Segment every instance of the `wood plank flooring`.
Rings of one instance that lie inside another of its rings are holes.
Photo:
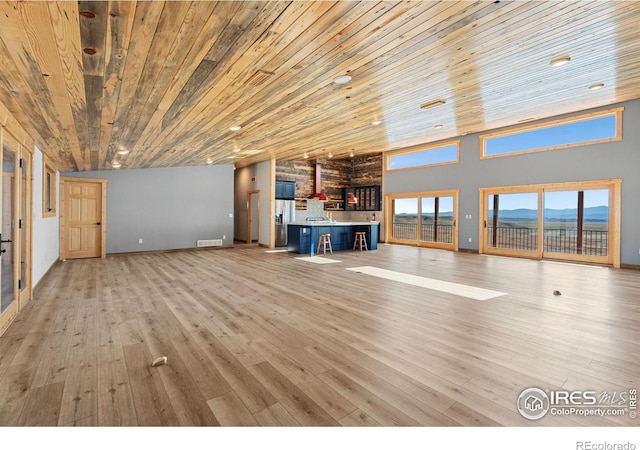
[[[516,410],[516,398],[526,387],[621,392],[640,387],[640,272],[457,253],[382,244],[377,251],[335,253],[336,264],[314,265],[287,253],[268,253],[256,246],[148,254],[112,256],[105,259],[71,260],[55,265],[42,282],[36,296],[0,339],[0,425],[179,426],[511,426],[640,425],[640,420],[628,416],[546,416],[537,422],[524,419]],[[346,270],[358,266],[369,266],[507,293],[502,297],[481,301]],[[169,357],[166,365],[151,367],[151,360],[162,355]]]

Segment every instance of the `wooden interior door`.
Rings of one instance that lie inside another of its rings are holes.
[[[70,179],[66,177],[63,181],[62,236],[62,249],[63,259],[105,257],[105,208],[106,180]]]

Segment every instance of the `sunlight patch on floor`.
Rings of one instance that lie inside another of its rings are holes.
[[[476,300],[484,301],[501,296],[506,295],[506,293],[450,282],[419,276],[368,266],[346,268],[351,271],[389,280],[400,282],[429,289],[465,297]]]
[[[341,261],[319,256],[313,256],[309,257],[297,257],[296,259],[300,260],[317,264],[322,264],[337,263],[341,262]]]

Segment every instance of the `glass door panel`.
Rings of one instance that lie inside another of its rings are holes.
[[[14,260],[15,256],[13,241],[14,243],[14,201],[16,154],[12,149],[4,144],[2,153],[3,157],[2,164],[1,208],[0,213],[1,217],[0,224],[1,241],[0,246],[0,281],[1,285],[0,302],[1,305],[0,312],[4,313],[16,300],[14,278]]]
[[[437,220],[437,225],[436,229],[437,231],[436,242],[450,244],[454,243],[455,222],[454,203],[454,199],[451,195],[446,197],[439,197]]]
[[[420,240],[424,242],[436,242],[437,235],[436,226],[437,222],[436,205],[437,198],[433,197],[422,197],[420,201],[421,207]]]
[[[417,240],[418,236],[418,207],[419,205],[418,198],[398,198],[393,199],[392,208],[392,238],[395,240]]]
[[[599,190],[544,192],[544,252],[549,253],[556,253],[570,255],[608,256],[609,230],[609,190],[604,188]]]
[[[609,203],[610,193],[610,189],[602,189],[600,190],[584,190],[584,197],[583,242],[582,245],[582,254],[592,256],[609,256],[609,247],[610,229],[609,217],[610,207]]]
[[[494,194],[488,195],[486,233],[485,239],[488,247],[514,250],[537,251],[538,221],[538,192],[532,193],[522,193]]]
[[[453,244],[454,230],[455,221],[454,214],[454,200],[453,196],[448,196],[444,197],[421,197],[421,215],[422,217],[420,231],[420,240],[423,242],[429,242],[449,244]]]
[[[578,191],[564,191],[560,192],[545,192],[544,195],[543,247],[545,252],[576,254],[578,246]]]

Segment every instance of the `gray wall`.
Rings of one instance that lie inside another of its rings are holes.
[[[621,219],[621,264],[640,265],[640,99],[621,104],[590,110],[595,111],[624,105],[623,120],[623,137],[621,141],[481,160],[479,156],[479,134],[461,136],[460,163],[456,164],[385,173],[385,194],[452,189],[459,189],[459,249],[478,250],[478,240],[479,188],[545,183],[596,180],[622,178]],[[473,219],[465,220],[466,214],[471,214]],[[467,238],[472,238],[473,242],[469,243]]]
[[[223,245],[233,245],[233,196],[234,182],[233,165],[211,165],[213,166],[100,171],[67,173],[61,176],[107,179],[107,253],[129,252],[189,248],[194,248],[198,239],[223,239]],[[144,239],[140,245],[138,239]]]

